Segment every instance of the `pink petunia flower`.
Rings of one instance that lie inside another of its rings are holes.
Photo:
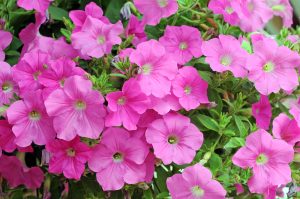
[[[0,61],[4,61],[5,60],[5,56],[4,49],[5,49],[9,46],[12,41],[12,37],[13,38],[11,33],[3,30],[0,30],[0,39],[1,37],[0,44]]]
[[[249,135],[246,140],[246,145],[238,150],[232,159],[233,163],[238,166],[244,169],[248,168],[252,168],[253,176],[249,179],[248,184],[249,188],[252,193],[265,193],[266,188],[289,183],[291,180],[291,172],[289,164],[293,159],[294,153],[293,147],[284,141],[277,139],[273,139],[271,135],[266,131],[261,129]]]
[[[291,5],[290,4],[289,0],[265,0],[268,6],[272,9],[273,13],[274,16],[278,16],[282,18],[283,22],[283,25],[288,28],[289,26],[290,28],[293,23],[293,9]]]
[[[16,138],[13,132],[12,131],[12,125],[9,124],[7,120],[0,120],[0,146],[3,151],[11,153],[12,152],[17,148],[17,145],[15,143],[15,138]]]
[[[172,93],[168,95],[167,95],[162,98],[159,98],[151,95],[149,98],[151,100],[151,104],[149,108],[151,107],[154,110],[159,114],[162,115],[164,115],[168,113],[172,110],[173,111],[179,111],[182,107],[179,102],[178,98]]]
[[[172,199],[211,199],[225,199],[226,194],[225,190],[219,182],[213,179],[210,170],[204,167],[200,164],[195,164],[197,165],[190,166],[185,169],[182,174],[176,174],[171,177],[167,178],[167,187],[170,192]]]
[[[268,38],[263,38],[257,41],[253,41],[254,54],[250,55],[247,61],[247,68],[249,71],[248,79],[254,83],[255,87],[260,93],[264,95],[268,95],[273,92],[273,93],[277,93],[281,89],[288,91],[295,89],[299,85],[297,72],[294,68],[300,66],[300,56],[295,52],[284,46],[279,46],[274,39]]]
[[[147,41],[147,36],[144,29],[145,29],[145,24],[144,24],[140,21],[139,21],[137,17],[133,15],[131,15],[129,19],[128,25],[127,26],[125,30],[125,36],[128,37],[132,35],[134,37],[132,43],[132,44],[136,46],[137,45],[142,42]]]
[[[104,100],[102,96],[98,91],[92,90],[92,83],[88,80],[84,79],[79,76],[73,76],[65,80],[64,86],[62,89],[58,89],[52,92],[46,100],[45,104],[47,111],[50,116],[54,117],[53,121],[55,129],[57,133],[57,137],[64,140],[69,141],[73,139],[78,135],[84,137],[95,139],[98,138],[104,126],[104,119],[106,112],[103,106]]]
[[[182,107],[186,110],[188,111],[196,108],[202,103],[208,104],[209,102],[207,93],[208,85],[200,76],[197,70],[194,68],[190,66],[185,66],[179,70],[178,74],[172,82],[172,90],[175,96],[179,97],[179,102]]]
[[[300,128],[299,128],[295,119],[290,119],[286,114],[282,113],[280,115],[276,117],[273,121],[273,131],[272,131],[275,138],[281,139],[285,141],[293,146],[298,142],[300,141]]]
[[[252,114],[255,119],[256,119],[256,123],[258,127],[264,129],[268,131],[272,116],[272,108],[267,96],[263,95],[260,95],[260,100],[252,105]]]
[[[247,60],[248,54],[243,48],[242,50],[241,43],[237,39],[232,36],[228,35],[219,35],[219,38],[216,38],[203,42],[202,47],[202,51],[206,58],[205,60],[210,66],[213,71],[220,72],[231,71],[235,77],[244,77],[248,74],[245,66]]]
[[[145,94],[141,92],[140,88],[135,79],[131,78],[124,83],[122,91],[118,91],[109,93],[106,97],[108,104],[108,114],[106,118],[105,125],[109,127],[112,126],[120,126],[123,124],[124,127],[129,130],[136,130],[138,121],[139,121],[140,115],[144,113],[147,109],[149,104],[149,100]]]
[[[18,6],[24,8],[26,10],[36,10],[36,11],[41,13],[45,15],[47,13],[45,13],[49,6],[52,0],[18,0],[17,3]]]
[[[223,15],[224,19],[224,21],[230,24],[231,25],[238,25],[239,19],[238,15],[237,14],[233,8],[231,2],[233,1],[229,0],[210,0],[209,3],[208,8],[213,11],[214,14],[218,14]]]
[[[188,26],[183,25],[179,27],[175,26],[167,26],[163,37],[160,38],[159,41],[161,43],[177,62],[177,63],[182,65],[190,61],[193,57],[197,58],[201,56],[202,54],[201,47],[202,43],[201,34],[199,30],[195,28]]]
[[[49,164],[49,173],[59,174],[63,173],[66,178],[78,180],[80,179],[85,169],[85,165],[89,158],[91,153],[91,149],[85,144],[81,142],[79,137],[75,137],[73,140],[69,141],[59,140],[57,139],[51,142],[46,145],[46,149],[50,154],[51,156]]]
[[[65,57],[63,57],[56,60],[52,61],[49,62],[47,70],[42,73],[39,77],[39,81],[45,88],[43,89],[43,93],[45,100],[49,94],[58,88],[63,88],[65,80],[69,77],[76,75],[80,76],[84,76],[85,75],[85,71],[81,68],[80,67],[76,67],[76,63],[70,59]]]
[[[43,87],[39,82],[39,77],[42,73],[43,71],[47,69],[47,65],[50,59],[50,58],[47,54],[40,51],[34,51],[36,52],[31,52],[24,55],[24,56],[17,65],[16,65],[12,68],[14,81],[15,80],[18,84],[20,89],[21,96],[22,95],[29,91],[34,91],[43,88]]]
[[[107,129],[104,133],[100,143],[95,147],[91,157],[89,161],[89,167],[92,171],[97,172],[97,180],[102,187],[104,191],[113,190],[118,190],[122,188],[126,184],[135,184],[144,181],[146,174],[147,168],[144,163],[149,151],[147,144],[139,139],[134,137],[130,137],[130,135],[125,129],[112,127]]]
[[[16,101],[8,108],[7,113],[7,118],[10,124],[14,125],[12,129],[16,137],[15,142],[18,146],[25,147],[29,146],[33,142],[39,145],[44,145],[48,142],[53,140],[56,134],[53,127],[53,119],[47,115],[43,99],[41,90],[36,90],[38,91],[28,92],[23,96],[23,100]]]
[[[152,122],[149,126],[146,131],[146,136],[147,142],[153,146],[155,156],[163,161],[164,164],[169,164],[173,162],[177,164],[186,164],[191,163],[197,151],[201,146],[203,142],[203,135],[194,124],[191,124],[189,118],[173,112],[171,112],[163,116],[163,119],[158,119]]]
[[[139,12],[143,14],[143,20],[145,24],[152,25],[157,25],[163,17],[164,18],[168,17],[176,13],[178,9],[178,4],[176,0],[146,0],[148,1],[142,0],[134,0],[134,4],[137,8]]]
[[[119,44],[123,41],[119,36],[123,31],[123,27],[121,21],[116,24],[106,24],[100,20],[92,17],[88,16],[83,25],[81,30],[72,34],[71,38],[72,40],[72,44],[74,48],[79,50],[83,56],[88,56],[98,58],[110,53],[114,44]]]
[[[3,104],[10,104],[14,97],[14,94],[18,94],[18,87],[16,83],[13,79],[11,68],[6,62],[1,62],[0,60],[0,87],[1,85],[0,94],[0,106],[3,106]]]
[[[296,121],[299,127],[300,127],[300,98],[297,98],[299,99],[295,102],[292,102],[291,105],[289,112],[294,118]]]
[[[169,94],[170,94],[171,84],[171,80],[173,80],[178,70],[176,61],[172,59],[172,58],[167,52],[165,48],[158,42],[154,40],[151,40],[146,42],[140,43],[135,51],[131,53],[130,57],[130,61],[138,65],[139,67],[139,74],[137,75],[137,79],[140,85],[141,89],[147,96],[152,95],[156,97],[161,98]]]

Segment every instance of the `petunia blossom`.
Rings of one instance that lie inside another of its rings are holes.
[[[293,23],[293,9],[289,1],[290,0],[265,0],[268,6],[272,9],[273,13],[274,16],[278,16],[282,18],[283,23],[284,27],[290,28]]]
[[[26,10],[35,10],[45,15],[47,13],[45,13],[49,6],[52,0],[18,0],[17,3],[18,6],[24,8]]]
[[[5,62],[2,62],[0,61],[0,102],[0,106],[2,106],[4,104],[10,104],[14,97],[14,94],[18,94],[19,89],[16,83],[13,79],[12,71],[10,65]]]
[[[82,137],[85,137],[93,139],[97,139],[102,131],[104,127],[104,119],[106,112],[103,106],[104,100],[103,96],[99,92],[92,89],[92,83],[88,80],[84,79],[79,76],[72,76],[65,80],[64,87],[60,89],[53,91],[45,101],[45,105],[48,113],[51,117],[54,117],[53,121],[54,127],[57,133],[57,137],[64,140],[69,141],[73,139],[78,135]]]
[[[222,185],[217,181],[213,179],[210,170],[198,163],[198,164],[185,168],[182,174],[176,174],[171,177],[167,178],[167,187],[170,192],[172,199],[225,199],[226,192]]]
[[[0,61],[4,61],[5,57],[5,53],[4,50],[9,46],[12,41],[13,37],[11,33],[3,30],[0,30],[0,39],[1,37],[0,44]]]
[[[147,41],[147,36],[145,32],[145,24],[143,24],[143,22],[139,20],[136,16],[132,15],[131,15],[129,19],[128,25],[127,26],[125,30],[125,35],[126,37],[133,36],[132,44],[136,46],[138,44],[142,42]]]
[[[271,123],[272,113],[272,108],[270,103],[268,97],[264,95],[260,95],[260,100],[252,105],[252,114],[256,121],[257,126],[260,128],[267,130],[269,129],[270,121]]]
[[[0,147],[3,151],[11,153],[12,152],[17,148],[17,146],[15,142],[15,138],[16,138],[13,132],[12,131],[12,125],[9,124],[7,120],[0,120]]]
[[[208,8],[213,11],[214,14],[220,14],[224,17],[224,21],[230,24],[231,25],[238,25],[239,19],[238,15],[237,14],[233,8],[232,5],[232,1],[230,0],[211,0],[210,2],[209,0]]]

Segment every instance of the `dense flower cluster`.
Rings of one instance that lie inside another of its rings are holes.
[[[260,100],[252,105],[252,114],[256,121],[256,127],[247,130],[254,131],[247,136],[245,145],[238,149],[232,158],[232,163],[238,167],[251,170],[251,176],[247,182],[250,192],[264,194],[266,198],[274,198],[277,188],[292,182],[290,164],[293,160],[295,147],[300,141],[300,101],[293,102],[289,112],[272,115],[271,95],[282,93],[291,94],[298,88],[299,82],[300,55],[295,51],[277,42],[274,38],[260,33],[238,38],[231,35],[221,34],[214,38],[207,39],[197,28],[185,25],[167,25],[163,35],[158,39],[148,39],[145,30],[146,26],[155,26],[163,19],[177,13],[179,7],[176,0],[134,0],[132,5],[136,7],[139,16],[131,15],[126,26],[120,21],[113,23],[104,15],[102,9],[94,2],[87,4],[84,10],[74,10],[69,13],[73,26],[68,43],[63,37],[55,39],[41,35],[39,29],[47,19],[47,10],[52,0],[18,0],[17,5],[27,10],[36,10],[35,23],[31,23],[21,31],[20,38],[23,44],[21,55],[18,63],[12,66],[5,62],[4,50],[12,41],[12,34],[0,29],[0,105],[5,108],[0,125],[0,147],[3,153],[0,159],[0,174],[12,188],[23,184],[30,189],[40,188],[44,179],[44,172],[57,175],[62,174],[65,178],[79,180],[87,173],[96,173],[96,179],[104,191],[120,190],[125,186],[144,182],[150,183],[156,174],[155,169],[156,165],[170,165],[183,166],[184,170],[167,178],[166,185],[173,199],[202,198],[212,199],[225,198],[226,192],[222,184],[218,182],[208,166],[194,161],[199,152],[206,138],[203,133],[188,115],[202,108],[209,108],[215,106],[210,96],[209,80],[194,65],[194,60],[201,60],[210,66],[204,70],[211,70],[220,76],[231,74],[240,81],[249,80],[249,84],[254,86],[260,95]],[[277,16],[282,17],[284,26],[290,27],[292,23],[292,9],[288,0],[210,0],[208,7],[213,13],[223,15],[225,21],[248,32],[261,30],[272,17]],[[81,67],[80,61],[91,63],[110,56],[112,52],[117,54],[115,65],[127,64],[128,68],[117,67],[120,76],[126,76],[118,90],[102,93],[96,88],[88,68]],[[12,155],[14,151],[32,151],[31,145],[41,147],[49,157],[41,166],[48,165],[43,171],[40,167],[27,168],[18,157]],[[129,40],[132,48],[121,47],[124,41]],[[272,134],[268,133],[271,124]],[[251,48],[244,48],[247,43]],[[211,157],[212,150],[207,155]],[[272,116],[276,116],[272,123]],[[208,123],[205,127],[210,128]]]

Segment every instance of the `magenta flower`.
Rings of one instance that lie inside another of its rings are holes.
[[[136,130],[138,121],[139,121],[140,115],[144,113],[147,109],[149,105],[149,101],[146,95],[142,93],[138,84],[135,79],[131,78],[124,83],[122,91],[112,92],[107,95],[106,98],[108,102],[108,114],[106,118],[105,125],[110,127],[111,126],[120,126],[123,124],[124,127],[129,130]]]
[[[273,121],[273,131],[272,131],[275,138],[281,139],[285,141],[293,146],[298,142],[300,141],[300,128],[299,128],[295,119],[290,119],[286,114],[282,113],[280,115],[276,117]]]
[[[178,9],[178,5],[176,0],[146,0],[148,1],[142,0],[134,0],[134,4],[137,8],[139,12],[143,14],[143,22],[149,25],[156,25],[160,22],[161,18],[166,18],[176,13]]]
[[[11,153],[12,152],[17,148],[17,145],[15,143],[15,136],[13,132],[12,131],[12,127],[8,122],[7,120],[0,120],[0,147],[3,151]]]
[[[150,101],[151,99],[151,103],[150,107],[158,113],[158,114],[163,115],[167,114],[168,113],[172,110],[173,111],[178,111],[182,108],[177,97],[173,94],[170,94],[163,97],[164,98],[160,98],[153,96],[149,96]]]
[[[276,93],[281,89],[288,91],[295,89],[299,85],[297,71],[294,69],[300,65],[300,56],[295,52],[284,46],[278,46],[275,40],[268,38],[262,38],[262,40],[254,41],[252,42],[254,47],[254,54],[250,55],[247,62],[247,67],[249,71],[249,75],[248,76],[249,80],[253,82],[256,88],[260,93],[264,95],[268,95],[273,92]]]
[[[29,91],[34,91],[43,88],[43,87],[39,82],[39,77],[46,68],[50,58],[47,54],[40,51],[34,51],[36,52],[31,52],[24,55],[24,56],[17,65],[16,65],[12,68],[14,81],[15,80],[18,84],[20,89],[21,95],[22,95]]]
[[[75,137],[73,140],[69,141],[59,140],[57,139],[51,142],[46,145],[46,151],[50,152],[51,156],[49,164],[49,173],[59,174],[63,173],[66,178],[78,180],[80,179],[85,169],[85,165],[89,159],[91,150],[87,145],[81,142],[79,137]]]
[[[185,169],[182,174],[176,174],[171,177],[167,178],[167,186],[172,198],[173,199],[225,199],[226,193],[225,189],[222,186],[218,181],[212,179],[212,175],[209,169],[205,168],[200,164],[195,164],[197,165],[190,166]]]
[[[269,129],[270,121],[271,123],[272,113],[272,108],[267,96],[261,95],[260,96],[260,100],[252,105],[252,114],[256,121],[257,126],[260,128],[267,130]]]
[[[76,75],[80,76],[84,76],[85,75],[85,71],[81,68],[80,67],[76,67],[76,63],[70,59],[65,57],[63,57],[56,60],[52,61],[49,62],[47,70],[42,73],[39,77],[39,80],[40,84],[44,86],[43,93],[45,100],[50,93],[59,88],[63,88],[65,80],[69,77]]]
[[[129,19],[129,21],[127,26],[125,30],[125,36],[127,37],[132,36],[134,37],[132,43],[132,44],[136,46],[137,45],[142,42],[147,41],[147,36],[144,29],[145,29],[145,24],[144,24],[140,21],[139,21],[137,17],[133,15],[131,15]]]
[[[172,90],[175,96],[179,97],[179,102],[182,107],[186,110],[188,111],[196,108],[202,103],[208,104],[209,102],[207,94],[208,85],[200,76],[197,70],[194,68],[190,66],[186,66],[178,70],[178,74],[172,82]]]
[[[223,15],[224,19],[224,21],[230,24],[231,25],[237,25],[239,21],[239,18],[237,14],[233,8],[232,5],[232,1],[230,0],[210,0],[209,3],[208,8],[213,11],[214,14],[218,14]]]
[[[118,36],[123,32],[123,27],[121,23],[113,24],[106,24],[100,20],[92,17],[88,16],[83,25],[81,31],[73,33],[71,37],[74,48],[79,50],[83,56],[88,56],[98,58],[110,53],[112,49],[113,45],[122,43],[122,39]]]
[[[45,14],[45,13],[49,6],[52,0],[18,0],[17,3],[18,6],[24,8],[26,10],[35,10],[40,13]]]
[[[171,84],[171,80],[173,80],[178,70],[176,61],[172,59],[172,58],[167,52],[165,48],[158,42],[154,40],[151,40],[146,42],[140,43],[135,51],[131,53],[130,57],[130,61],[138,65],[139,67],[139,73],[137,79],[140,85],[141,89],[147,96],[152,95],[156,97],[161,98],[169,94],[170,94]]]
[[[13,38],[11,33],[3,30],[0,30],[0,39],[1,37],[0,44],[0,61],[4,61],[5,60],[5,56],[4,49],[8,47],[12,41],[12,37]]]
[[[241,48],[241,43],[237,39],[232,36],[228,35],[219,35],[219,38],[215,38],[208,41],[203,42],[202,47],[202,51],[206,58],[205,60],[210,66],[213,71],[220,72],[231,71],[235,77],[244,77],[248,74],[245,66],[247,59],[248,54],[245,50]]]
[[[177,63],[182,65],[190,61],[193,57],[197,58],[201,56],[202,54],[201,47],[202,43],[201,34],[199,30],[195,28],[188,26],[183,25],[179,27],[175,26],[167,26],[165,32],[164,36],[159,39],[159,42],[164,45],[166,49],[173,57],[177,62]]]
[[[246,145],[238,150],[234,156],[232,160],[234,164],[244,169],[249,168],[253,168],[253,175],[248,182],[249,187],[251,192],[256,193],[263,193],[267,187],[270,187],[289,183],[291,180],[291,172],[289,164],[293,159],[294,153],[293,147],[282,140],[277,139],[273,139],[271,135],[266,131],[261,129],[249,135],[246,140]]]
[[[23,100],[16,101],[8,108],[7,113],[7,118],[10,124],[14,125],[12,129],[16,137],[15,142],[18,146],[25,147],[29,146],[33,142],[38,145],[44,145],[48,142],[53,140],[56,134],[53,127],[53,119],[48,116],[45,108],[41,90],[36,90],[38,91],[28,92],[23,96]]]
[[[203,135],[194,124],[190,123],[190,119],[189,118],[173,112],[171,112],[163,116],[163,119],[157,119],[151,123],[146,131],[146,136],[147,142],[153,146],[155,156],[163,161],[164,164],[169,164],[173,162],[177,164],[186,164],[191,163],[197,151],[201,146],[203,142]]]
[[[104,100],[102,96],[98,91],[92,90],[92,83],[88,80],[84,79],[79,76],[73,76],[66,79],[64,84],[64,88],[53,91],[46,100],[45,104],[47,111],[50,116],[54,117],[53,121],[55,129],[57,133],[57,137],[64,140],[69,141],[73,139],[78,135],[84,137],[95,139],[98,138],[104,126],[104,117],[106,112],[103,106]]]
[[[89,161],[89,167],[92,171],[97,172],[97,180],[102,187],[104,191],[113,190],[118,190],[122,188],[126,184],[135,184],[144,180],[146,175],[146,171],[147,167],[144,163],[149,151],[147,144],[139,139],[134,137],[130,137],[130,134],[125,130],[120,128],[116,128],[112,127],[107,129],[104,133],[100,143],[95,147],[91,157]]]
[[[18,94],[18,87],[14,80],[13,79],[11,68],[6,62],[1,62],[0,60],[0,87],[1,85],[0,94],[0,106],[3,106],[3,104],[10,104],[14,97],[14,94]]]

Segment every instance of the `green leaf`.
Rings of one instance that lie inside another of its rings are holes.
[[[216,153],[212,153],[208,163],[209,163],[209,167],[213,174],[213,175],[217,174],[215,173],[222,168],[222,161],[221,157],[217,154]]]
[[[64,9],[52,6],[50,6],[49,9],[50,18],[56,20],[62,21],[64,17],[67,18],[69,17],[68,14],[69,13],[65,10]]]
[[[126,1],[127,0],[110,0],[107,8],[105,14],[105,16],[109,18],[111,22],[115,23],[116,22],[120,19],[120,11],[122,7]]]
[[[239,130],[241,138],[242,137],[246,137],[247,135],[247,130],[243,122],[240,118],[240,117],[235,115],[234,118],[236,125]]]
[[[238,148],[244,146],[245,142],[245,139],[237,137],[234,137],[232,138],[226,143],[224,147],[226,150],[234,148]]]
[[[163,193],[159,193],[156,197],[156,199],[166,199],[170,198],[169,193],[167,192],[161,192]]]
[[[203,125],[207,128],[213,131],[218,132],[219,132],[219,130],[218,123],[212,118],[205,115],[200,114],[196,116],[198,117],[197,118],[202,125]]]
[[[143,193],[143,195],[142,199],[152,199],[153,197],[152,198],[152,193],[150,189],[147,190],[146,189]]]
[[[169,176],[167,172],[161,167],[157,167],[156,170],[157,178],[155,178],[155,180],[157,187],[160,192],[168,192],[168,190],[166,184],[166,180]]]

